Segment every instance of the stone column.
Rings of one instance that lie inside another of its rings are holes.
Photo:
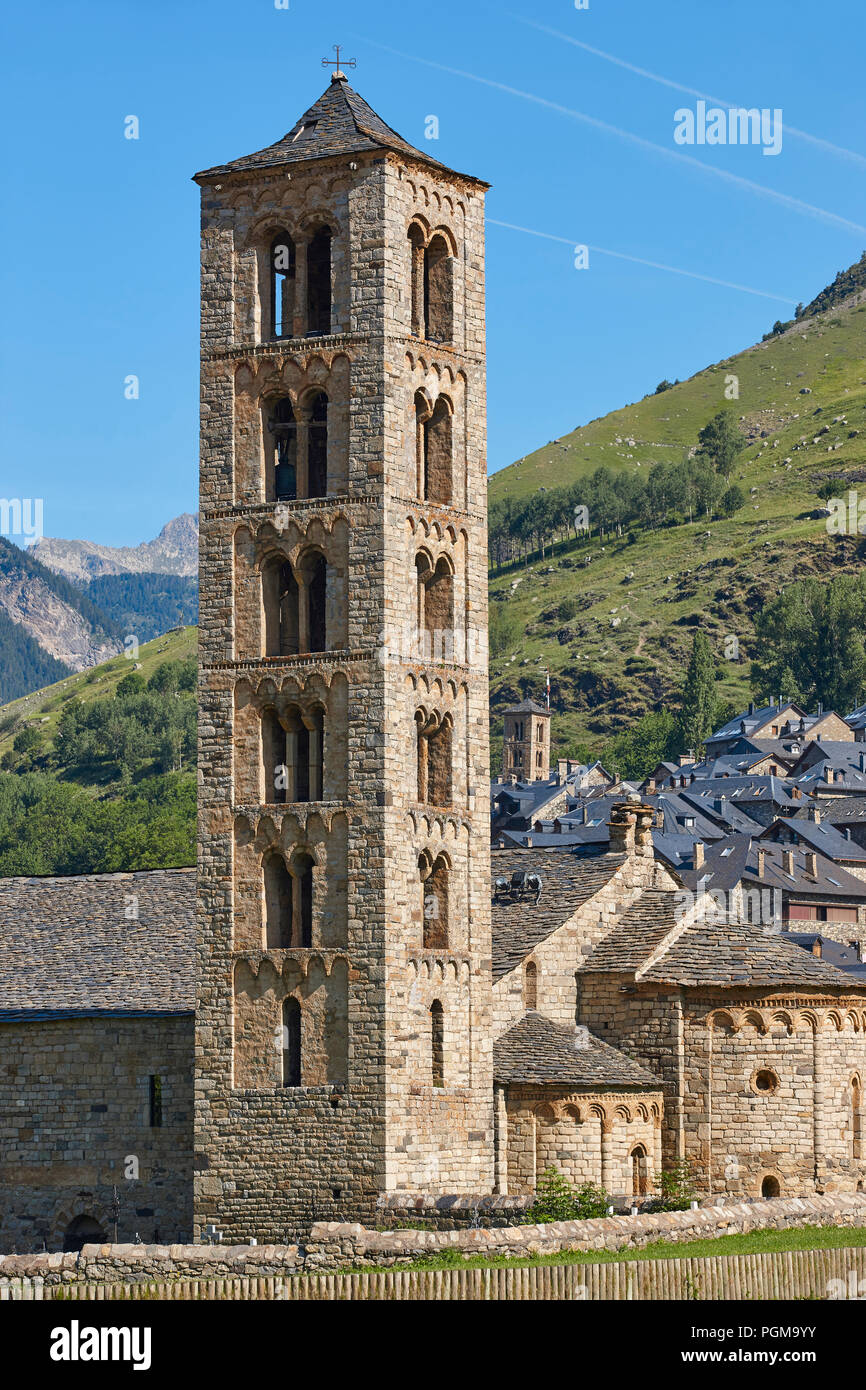
[[[613,1170],[613,1118],[607,1115],[602,1119],[601,1130],[601,1186],[609,1193],[613,1192],[614,1175]]]
[[[305,336],[307,327],[307,255],[308,239],[296,239],[296,269],[293,326],[293,336],[297,338]]]
[[[508,1123],[506,1102],[507,1088],[500,1084],[494,1084],[494,1192],[499,1195],[506,1195],[508,1191],[508,1162],[507,1158],[508,1140]]]

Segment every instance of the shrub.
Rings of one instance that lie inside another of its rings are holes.
[[[655,1179],[660,1195],[643,1209],[650,1211],[672,1211],[688,1209],[691,1202],[696,1196],[690,1164],[687,1160],[681,1159],[674,1162],[671,1167],[656,1174]]]
[[[578,611],[578,604],[576,599],[569,597],[562,600],[559,605],[557,611],[558,619],[563,622],[567,622],[576,616]]]
[[[535,1200],[527,1212],[525,1219],[526,1224],[547,1224],[551,1222],[586,1219],[606,1215],[610,1204],[609,1194],[599,1186],[587,1182],[575,1190],[554,1165],[544,1171],[537,1183]]]

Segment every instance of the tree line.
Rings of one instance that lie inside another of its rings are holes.
[[[586,536],[621,535],[626,528],[641,527],[653,530],[692,521],[699,517],[732,516],[747,500],[740,486],[729,482],[733,464],[746,442],[728,410],[716,414],[700,432],[696,451],[675,462],[660,461],[643,474],[600,466],[587,478],[567,486],[540,489],[524,499],[497,498],[490,507],[488,540],[491,569],[540,551],[543,558],[550,545]]]

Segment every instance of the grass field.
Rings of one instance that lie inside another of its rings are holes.
[[[519,1257],[481,1255],[464,1257],[455,1251],[423,1257],[399,1268],[419,1270],[463,1268],[525,1267],[608,1263],[651,1259],[655,1260],[724,1255],[738,1255],[802,1250],[854,1248],[866,1245],[866,1227],[845,1228],[806,1226],[788,1230],[767,1229],[748,1233],[686,1242],[659,1241],[641,1248],[616,1252],[600,1251],[563,1251],[555,1254]],[[378,1267],[361,1264],[350,1266],[340,1272],[353,1273]]]

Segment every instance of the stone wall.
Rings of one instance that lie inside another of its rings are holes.
[[[90,1217],[109,1237],[114,1231],[112,1208],[115,1187],[118,1195],[117,1235],[123,1240],[192,1237],[192,1017],[74,1018],[0,1024],[0,1154],[0,1249],[36,1249],[43,1242],[50,1251],[62,1250],[66,1233],[77,1218]],[[151,1124],[151,1076],[160,1077],[161,1125]]]
[[[0,1258],[0,1287],[16,1279],[41,1279],[47,1284],[72,1284],[88,1281],[131,1283],[157,1279],[210,1279],[228,1276],[263,1277],[345,1268],[357,1264],[382,1267],[401,1266],[441,1251],[457,1251],[467,1255],[525,1256],[570,1250],[590,1252],[638,1249],[659,1240],[678,1243],[764,1229],[788,1229],[805,1226],[860,1227],[866,1224],[866,1194],[838,1195],[701,1207],[695,1210],[494,1229],[375,1231],[354,1224],[316,1223],[305,1245],[271,1246],[204,1246],[86,1245],[79,1254],[6,1255]]]
[[[866,1018],[860,996],[835,1000],[790,992],[776,994],[682,991],[644,984],[631,994],[623,994],[627,976],[587,974],[584,978],[581,1022],[659,1076],[664,1086],[663,1160],[666,1167],[680,1157],[689,1160],[699,1192],[760,1196],[765,1180],[778,1181],[780,1196],[826,1191],[855,1191],[866,1183],[866,1118],[863,1114],[863,1079],[866,1068]]]

